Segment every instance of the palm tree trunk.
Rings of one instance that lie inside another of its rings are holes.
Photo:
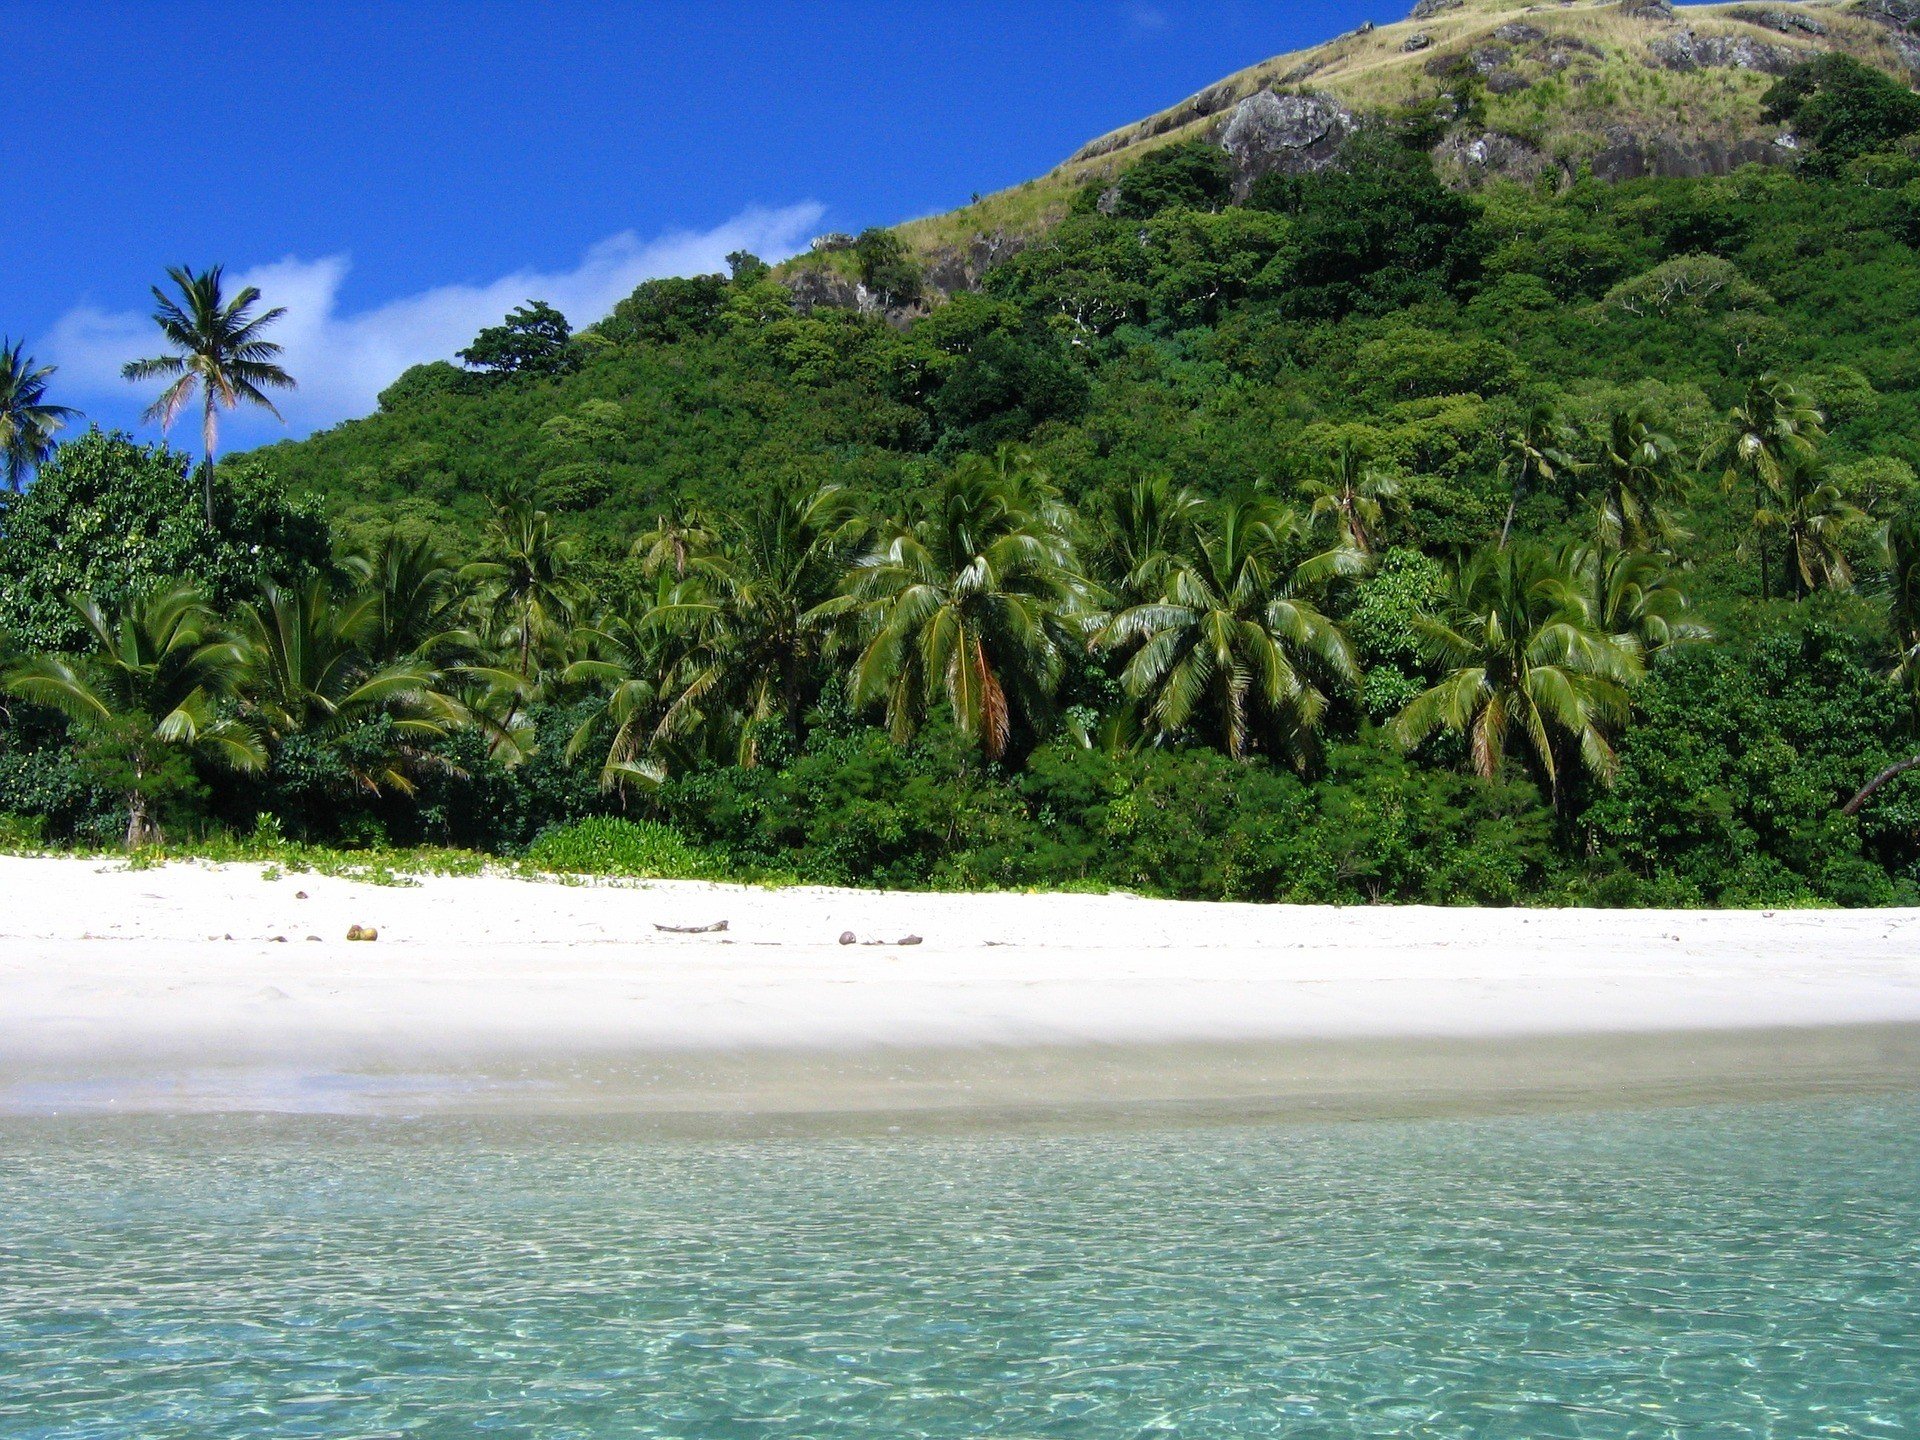
[[[1517,506],[1517,497],[1511,496],[1500,535],[1498,548],[1504,550],[1507,545]]]
[[[213,471],[215,460],[216,426],[212,392],[211,387],[205,387],[206,393],[203,426],[203,438],[205,457],[203,472],[203,495],[206,519],[211,530],[215,523],[213,489]]]
[[[159,825],[151,817],[148,806],[148,800],[144,793],[134,789],[126,798],[129,818],[125,839],[125,848],[130,852],[161,843],[162,835]]]

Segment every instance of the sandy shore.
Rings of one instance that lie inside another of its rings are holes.
[[[1574,1102],[1601,1095],[1656,1099],[1920,1084],[1920,911],[1711,913],[1289,908],[1182,904],[1119,896],[909,895],[702,885],[575,886],[507,878],[428,878],[410,889],[190,863],[136,872],[110,861],[0,858],[0,1113],[132,1109],[605,1110],[669,1116],[1041,1111],[1066,1107],[1351,1110]],[[723,922],[725,931],[682,935],[656,928]],[[352,925],[377,927],[377,943],[348,943]]]

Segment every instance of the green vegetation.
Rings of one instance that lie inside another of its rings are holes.
[[[1435,116],[1411,111],[1360,132],[1335,170],[1262,180],[1237,204],[1215,153],[1174,138],[1124,177],[1092,182],[1045,236],[910,324],[824,307],[809,312],[751,255],[717,275],[651,282],[583,332],[533,301],[461,355],[399,376],[371,417],[190,472],[180,454],[92,431],[57,447],[0,517],[0,671],[0,832],[22,843],[220,846],[440,846],[568,871],[904,886],[1114,886],[1177,896],[1322,902],[1791,904],[1920,901],[1920,603],[1920,376],[1907,335],[1920,303],[1915,161],[1900,105],[1830,65],[1783,81],[1810,163],[1704,179],[1449,188],[1428,156]],[[843,253],[871,295],[923,297],[924,274],[899,238],[873,231]]]

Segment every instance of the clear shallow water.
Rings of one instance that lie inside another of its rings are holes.
[[[677,1436],[681,1437],[1244,1436],[1697,1437],[1902,1436],[1920,1433],[1920,1098],[1616,1114],[1073,1135],[733,1143],[654,1140],[572,1124],[286,1120],[11,1121],[0,1125],[0,1436],[17,1437]]]

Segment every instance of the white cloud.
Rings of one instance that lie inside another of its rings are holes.
[[[281,363],[299,381],[299,389],[275,398],[295,435],[373,410],[376,394],[411,364],[450,358],[482,328],[531,298],[545,300],[564,312],[577,328],[600,318],[646,278],[724,270],[725,255],[744,248],[773,261],[801,249],[823,215],[822,205],[806,203],[778,209],[752,208],[706,232],[676,231],[647,242],[628,231],[593,245],[573,269],[558,272],[520,271],[485,284],[442,286],[355,313],[341,313],[338,295],[350,269],[350,258],[340,254],[309,261],[291,257],[229,276],[231,286],[257,285],[266,304],[287,308],[271,336],[285,348]],[[46,359],[58,366],[62,390],[81,402],[96,396],[117,410],[135,395],[119,374],[124,362],[156,351],[156,335],[148,312],[77,307],[58,320],[42,348]],[[266,415],[255,421],[242,413],[223,419],[223,441],[249,443],[284,434]],[[194,446],[196,427],[184,421],[178,440]]]

